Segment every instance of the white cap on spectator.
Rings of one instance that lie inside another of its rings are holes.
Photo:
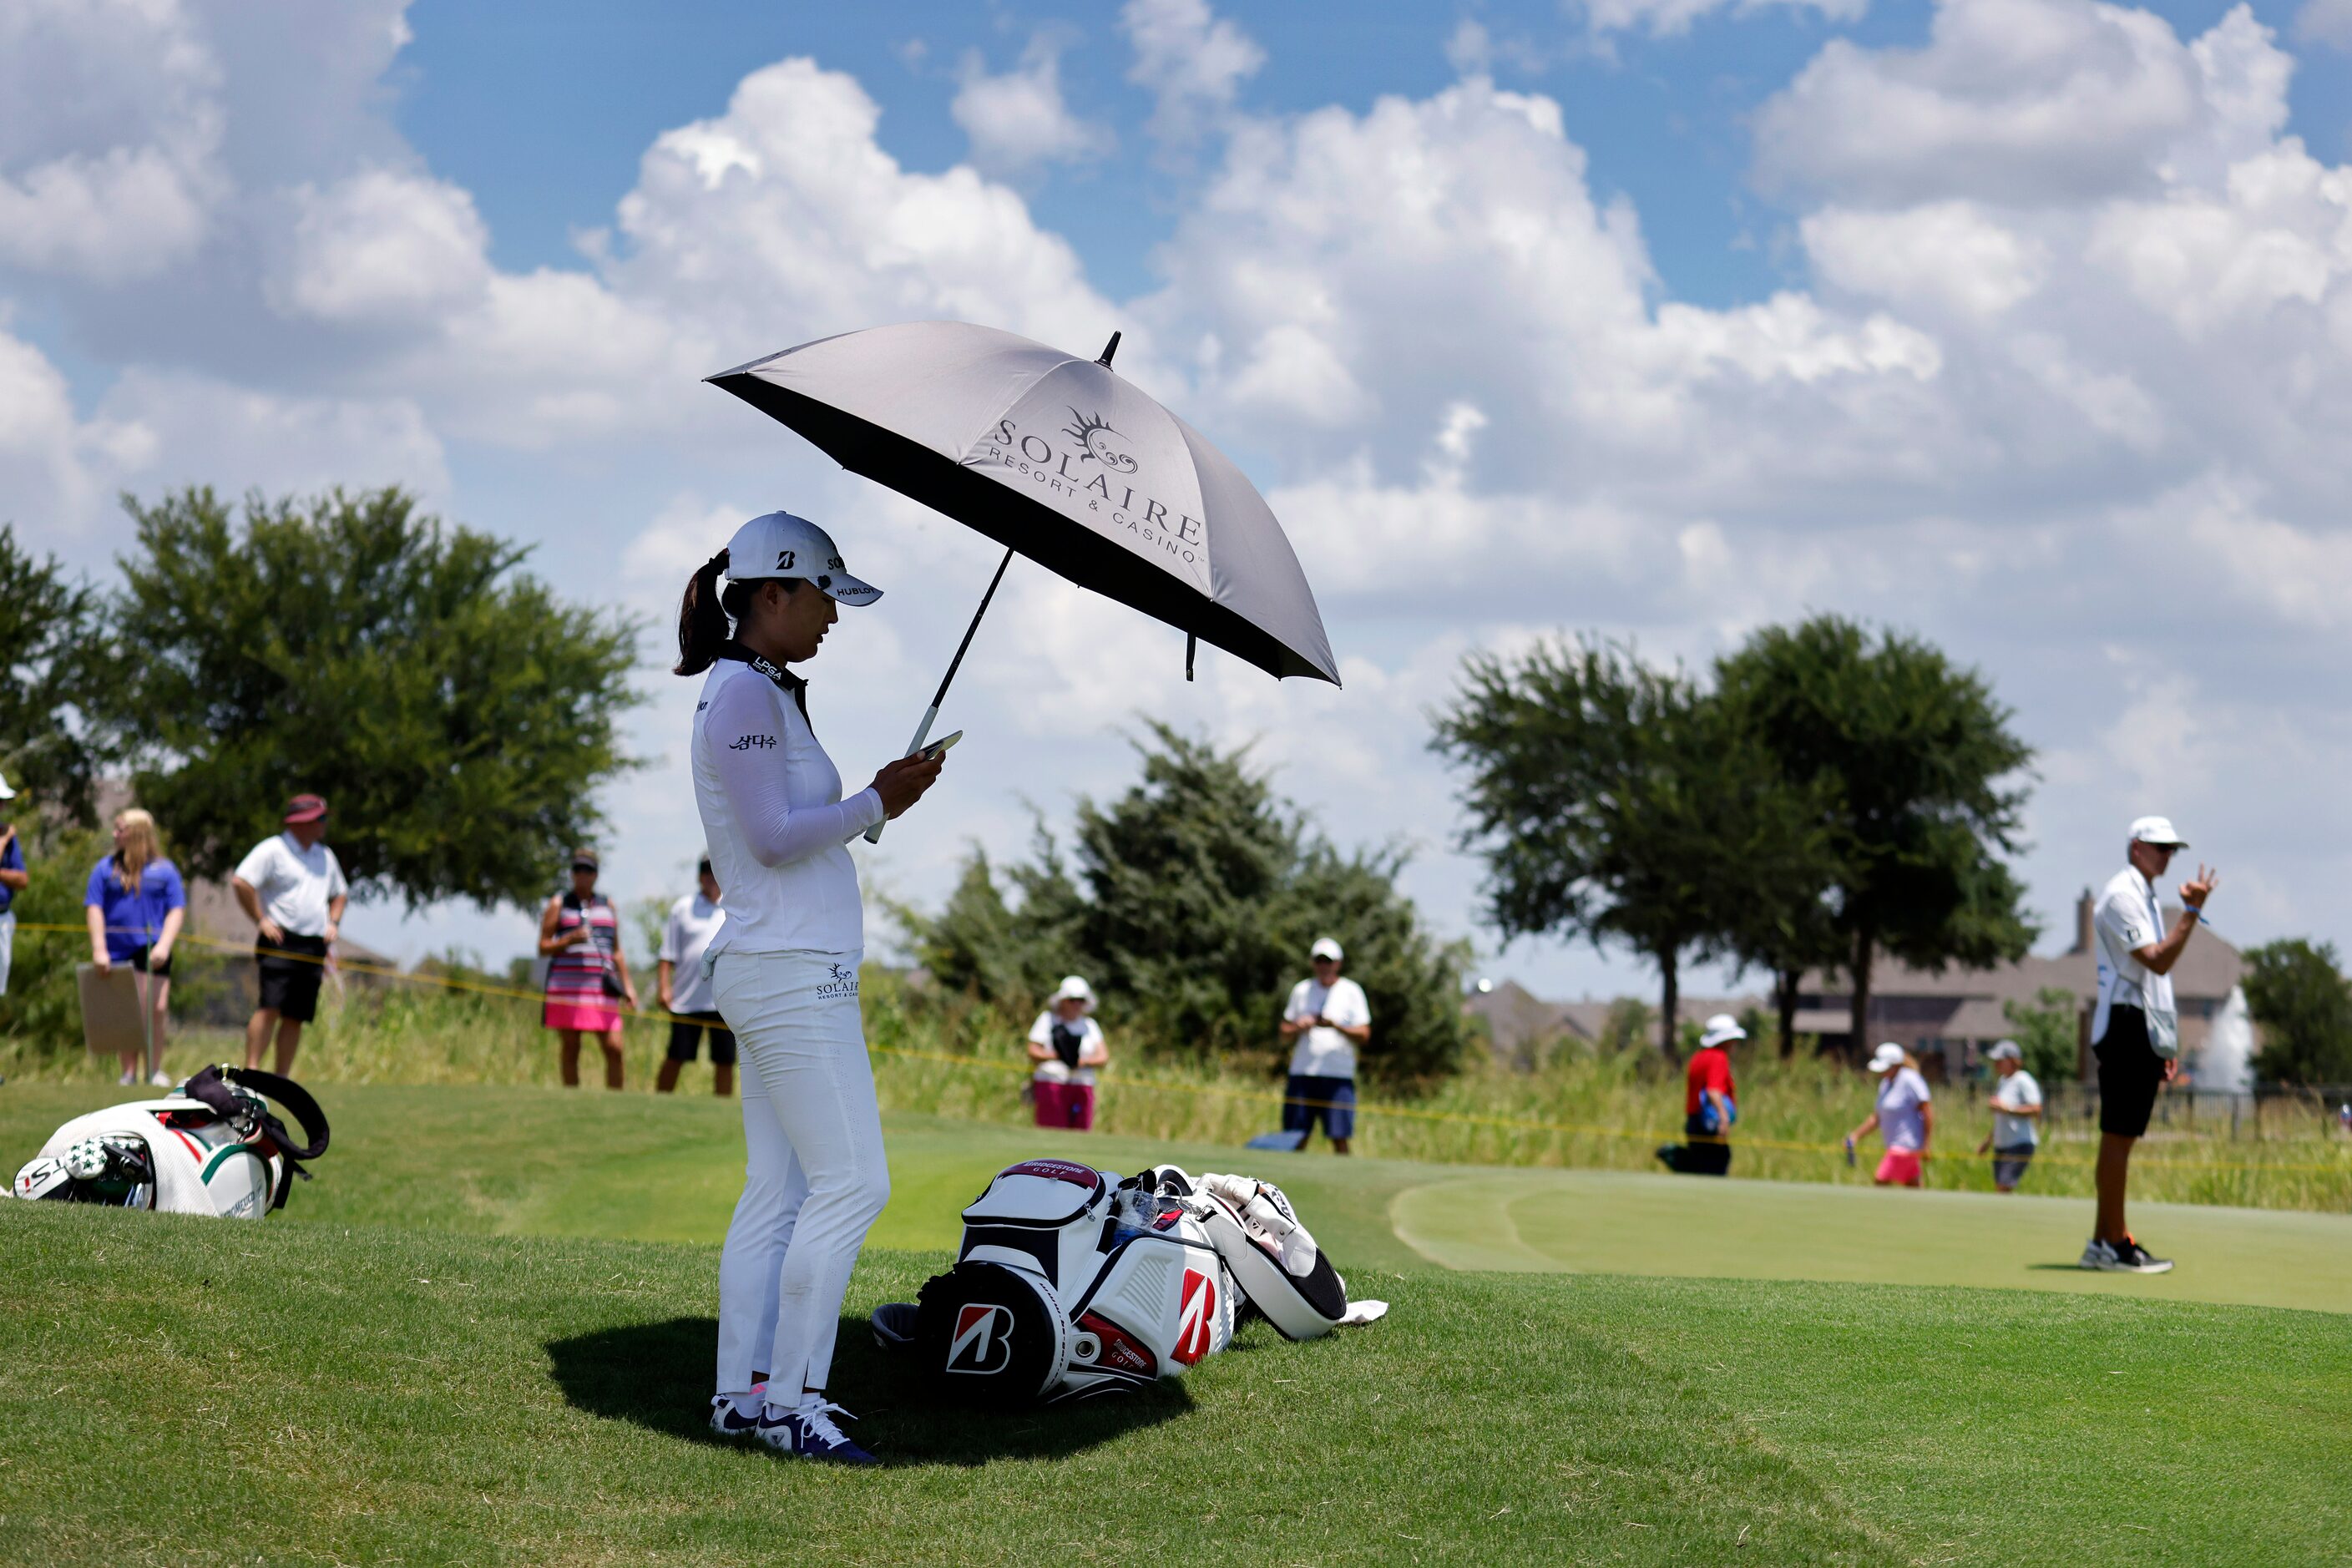
[[[1074,999],[1082,1001],[1090,1012],[1096,1004],[1096,996],[1085,977],[1073,974],[1064,978],[1051,1000],[1055,1003]]]
[[[1344,955],[1341,946],[1336,940],[1327,936],[1317,938],[1310,949],[1310,957],[1318,959],[1327,958],[1334,962],[1343,961]]]
[[[0,800],[14,798],[16,792],[7,784],[5,776],[0,776]]]
[[[2021,1060],[2021,1049],[2014,1040],[2004,1039],[1995,1043],[1988,1051],[1988,1059],[1996,1061],[2002,1060]]]
[[[1748,1038],[1747,1033],[1733,1016],[1727,1014],[1717,1014],[1708,1018],[1699,1044],[1703,1048]]]
[[[1901,1046],[1893,1042],[1885,1042],[1878,1046],[1868,1064],[1868,1070],[1874,1075],[1893,1070],[1902,1066],[1906,1053]]]
[[[2189,847],[2187,841],[2179,836],[2168,816],[2147,816],[2136,819],[2131,826],[2129,837],[2132,841],[2147,843],[2154,846],[2184,848]]]

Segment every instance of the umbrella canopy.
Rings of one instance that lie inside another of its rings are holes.
[[[1275,675],[1339,680],[1328,641],[1305,574],[1272,511],[1244,475],[1190,426],[1110,371],[1111,347],[1091,363],[1001,330],[940,321],[887,326],[807,342],[708,378],[808,438],[844,466],[939,510],[1068,579],[1221,647]]]

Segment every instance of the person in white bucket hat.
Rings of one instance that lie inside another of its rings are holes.
[[[2158,1273],[2170,1270],[2172,1262],[2153,1256],[2133,1237],[2125,1222],[2129,1162],[2136,1141],[2146,1132],[2158,1093],[2178,1070],[2178,1019],[2170,976],[2202,916],[2202,909],[2218,884],[2218,872],[2200,865],[2196,878],[2179,888],[2183,910],[2167,931],[2156,886],[2178,851],[2189,847],[2166,816],[2147,816],[2134,819],[2127,833],[2126,865],[2107,882],[2094,908],[2093,929],[2097,958],[2097,994],[2089,1037],[2097,1065],[2101,1140],[2095,1173],[2095,1230],[2079,1261],[2084,1269]]]
[[[1097,1070],[1108,1062],[1107,1041],[1099,1025],[1092,1016],[1097,998],[1086,979],[1076,974],[1065,977],[1026,1037],[1026,1053],[1035,1065],[1031,1087],[1036,1127],[1065,1130],[1091,1130],[1094,1124]]]
[[[1727,1176],[1730,1162],[1729,1130],[1737,1115],[1735,1086],[1727,1051],[1730,1044],[1748,1038],[1746,1031],[1731,1014],[1716,1014],[1707,1019],[1698,1047],[1686,1064],[1685,1129],[1686,1144],[1661,1146],[1656,1154],[1669,1170],[1683,1173]]]
[[[11,963],[16,917],[13,910],[13,900],[28,885],[28,875],[18,834],[13,822],[0,822],[0,995],[6,993]],[[16,792],[0,775],[0,803],[15,799]]]
[[[1367,998],[1358,983],[1340,974],[1345,954],[1336,938],[1319,936],[1310,947],[1311,976],[1297,983],[1287,998],[1280,1027],[1280,1038],[1295,1043],[1288,1068],[1283,1118],[1284,1131],[1299,1134],[1302,1150],[1319,1120],[1337,1155],[1349,1152],[1356,1100],[1357,1047],[1370,1042],[1371,1019]]]
[[[1866,1069],[1879,1079],[1873,1113],[1845,1140],[1849,1158],[1856,1142],[1874,1130],[1880,1132],[1885,1150],[1874,1175],[1875,1184],[1917,1187],[1922,1184],[1923,1163],[1932,1132],[1933,1114],[1929,1088],[1914,1058],[1898,1044],[1885,1041],[1877,1047]]]
[[[720,1014],[738,1041],[747,1176],[720,1257],[716,1392],[708,1415],[712,1430],[798,1458],[860,1465],[877,1462],[835,1423],[845,1413],[826,1393],[840,1311],[854,1263],[890,1191],[877,1095],[861,1023],[858,973],[865,948],[862,901],[848,841],[918,803],[940,774],[942,753],[932,750],[887,763],[869,786],[845,799],[840,774],[812,728],[805,680],[785,668],[814,658],[842,605],[871,605],[881,591],[848,573],[833,538],[809,521],[780,510],[751,519],[688,582],[680,605],[678,675],[706,677],[691,724],[690,764],[697,805],[728,914],[700,961]]]

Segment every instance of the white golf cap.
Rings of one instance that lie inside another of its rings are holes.
[[[740,527],[729,542],[727,576],[732,583],[789,578],[810,581],[839,604],[863,607],[880,598],[882,591],[846,573],[838,549],[827,531],[805,519],[782,510],[752,518]]]
[[[1335,962],[1344,961],[1344,953],[1340,945],[1336,940],[1327,936],[1317,938],[1310,949],[1310,957],[1318,959],[1327,958]]]
[[[8,785],[4,776],[0,776],[0,800],[11,799],[15,797],[16,792]]]
[[[1893,1042],[1884,1042],[1877,1047],[1868,1064],[1868,1070],[1874,1074],[1886,1072],[1900,1067],[1903,1063],[1906,1053],[1901,1046]]]
[[[2002,1060],[2021,1060],[2021,1049],[2014,1040],[2003,1039],[1995,1043],[1988,1052],[1988,1059],[1996,1061]]]
[[[1095,1005],[1096,996],[1085,977],[1073,974],[1064,977],[1051,1000],[1055,1003],[1071,999],[1081,1000],[1090,1009]]]
[[[2168,817],[2158,816],[2147,816],[2136,819],[2131,826],[2129,837],[2132,841],[2179,848],[2188,847],[2187,841],[2179,836]]]
[[[1747,1033],[1733,1016],[1727,1014],[1717,1014],[1707,1019],[1700,1042],[1701,1047],[1708,1047],[1748,1038]]]

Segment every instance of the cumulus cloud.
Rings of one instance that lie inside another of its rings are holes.
[[[967,56],[960,72],[960,87],[950,105],[950,115],[968,136],[975,166],[992,172],[1018,173],[1046,163],[1076,163],[1104,155],[1114,139],[1108,127],[1087,123],[1071,111],[1064,100],[1059,68],[1061,49],[1052,37],[1041,35],[1032,40],[1015,68],[1001,74],[989,74],[976,51]]]
[[[1850,22],[1860,19],[1867,11],[1868,0],[1583,0],[1582,6],[1591,31],[1596,35],[1640,29],[1656,37],[1685,35],[1698,19],[1723,9],[1744,15],[1778,6],[1815,11],[1827,21]]]
[[[1257,72],[1265,62],[1265,51],[1233,22],[1215,16],[1206,0],[1128,0],[1119,16],[1135,57],[1128,79],[1151,90],[1157,101],[1150,130],[1164,142],[1180,146],[1198,141],[1234,109],[1242,82]]]
[[[2217,170],[2231,153],[2248,151],[2284,122],[2285,67],[2242,4],[2192,48],[2161,18],[2145,11],[2088,0],[1941,0],[1924,47],[1874,49],[1835,39],[1757,115],[1758,174],[1768,187],[1882,205],[1954,196],[2019,205],[2064,205],[2158,188],[2168,165],[2188,157]]]
[[[0,11],[0,263],[113,285],[152,275],[186,258],[205,238],[213,208],[229,186],[217,159],[223,134],[219,67],[183,9],[166,0],[26,0]]]
[[[2294,28],[2297,37],[2352,52],[2352,0],[2306,0],[2295,16]]]

